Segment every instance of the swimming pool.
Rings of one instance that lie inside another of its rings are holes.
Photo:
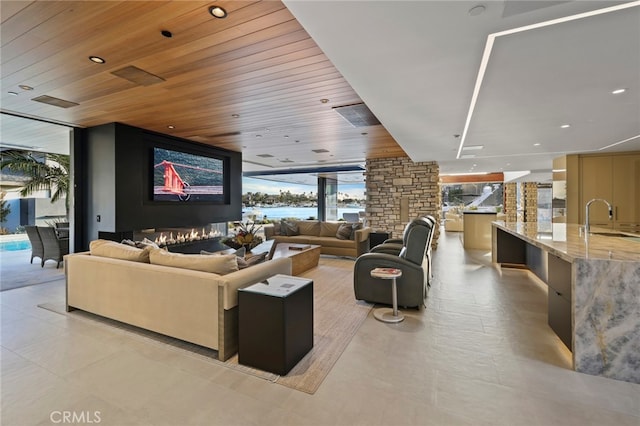
[[[11,251],[26,250],[31,249],[30,242],[26,239],[18,239],[20,240],[0,241],[0,252],[7,251]]]

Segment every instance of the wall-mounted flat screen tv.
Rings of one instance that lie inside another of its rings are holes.
[[[153,201],[200,202],[212,202],[223,203],[225,199],[225,164],[224,159],[189,153],[170,150],[158,147],[153,147]]]

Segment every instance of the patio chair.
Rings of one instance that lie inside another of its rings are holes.
[[[347,212],[343,213],[343,218],[346,222],[353,223],[358,223],[360,220],[360,218],[358,213],[350,213]]]
[[[68,222],[56,222],[55,224],[56,232],[58,236],[58,238],[69,238],[69,229],[70,223]]]
[[[31,257],[30,262],[32,265],[34,257],[38,257],[42,261],[44,254],[44,247],[36,226],[25,226],[26,232],[28,236],[31,246]]]
[[[63,256],[69,253],[69,238],[58,238],[55,229],[52,227],[37,227],[44,249],[44,253],[42,258],[41,267],[43,267],[46,260],[53,260],[57,262],[56,268],[59,268],[60,263],[63,261]]]

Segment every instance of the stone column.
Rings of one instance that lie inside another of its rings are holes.
[[[407,157],[391,157],[393,158],[370,159],[366,161],[366,198],[367,202],[366,213],[367,223],[375,230],[391,232],[393,238],[400,238],[407,223],[417,217],[431,215],[437,219],[437,223],[432,247],[437,249],[437,242],[440,231],[442,204],[439,183],[439,165],[435,162],[413,162]]]

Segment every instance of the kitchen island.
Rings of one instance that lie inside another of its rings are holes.
[[[582,227],[576,224],[518,223],[493,222],[492,227],[492,261],[504,265],[525,265],[549,286],[549,325],[572,352],[574,370],[581,372],[640,384],[640,236],[628,235],[603,235],[612,231],[592,227],[589,237],[584,236]]]

